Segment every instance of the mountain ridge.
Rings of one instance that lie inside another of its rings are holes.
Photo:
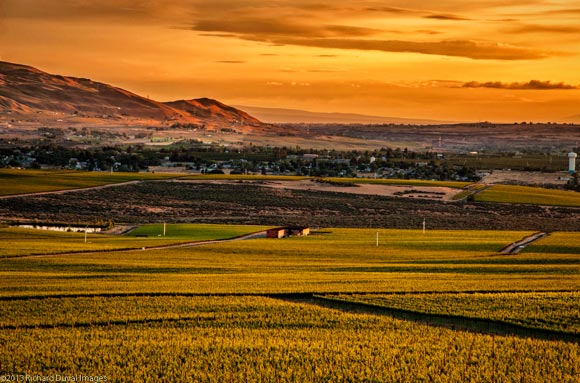
[[[26,117],[34,115],[37,119],[41,114],[63,114],[119,121],[132,121],[143,120],[148,123],[155,122],[162,124],[186,123],[208,126],[220,126],[233,124],[242,125],[262,125],[260,121],[247,113],[213,99],[205,98],[167,102],[159,102],[118,87],[84,78],[72,77],[50,74],[30,66],[0,61],[0,112],[8,113]]]

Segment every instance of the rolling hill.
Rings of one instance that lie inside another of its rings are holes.
[[[152,123],[189,123],[209,126],[237,124],[242,125],[261,125],[260,121],[244,112],[215,100],[205,98],[189,100],[181,100],[165,103],[149,99],[120,88],[88,79],[53,75],[29,66],[5,62],[0,62],[0,113],[16,115],[20,118],[40,118],[44,115],[60,115],[120,122],[135,122],[142,120]]]

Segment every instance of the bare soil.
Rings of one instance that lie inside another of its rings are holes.
[[[342,193],[361,195],[369,195],[408,198],[428,199],[437,200],[451,201],[453,196],[460,192],[459,190],[445,187],[402,186],[396,185],[365,184],[347,185],[343,186],[306,179],[298,181],[243,181],[249,184],[256,184],[265,187],[280,190],[291,190],[314,191]],[[180,182],[214,184],[227,184],[232,182],[219,180],[215,181],[181,180],[175,182]]]

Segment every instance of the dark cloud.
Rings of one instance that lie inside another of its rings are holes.
[[[472,19],[462,17],[460,16],[448,14],[433,14],[429,15],[423,16],[424,18],[429,19],[441,20],[450,21],[465,21],[470,20]]]
[[[557,83],[553,83],[550,81],[545,81],[531,80],[531,81],[522,83],[514,82],[516,83],[493,82],[483,82],[483,83],[474,81],[468,82],[463,84],[462,87],[467,88],[489,88],[500,89],[523,90],[554,90],[558,89],[563,90],[580,89],[578,86],[567,84],[561,82]]]
[[[192,28],[197,31],[220,33],[234,33],[242,35],[255,35],[253,36],[267,35],[276,36],[276,35],[314,37],[355,37],[370,36],[379,33],[379,30],[362,27],[335,25],[314,25],[292,20],[280,20],[268,18],[252,17],[241,17],[235,20],[225,19],[208,19],[198,20]]]
[[[412,9],[395,7],[368,7],[363,9],[366,11],[386,13],[399,14],[415,14],[423,12],[421,11]]]
[[[238,38],[278,45],[291,45],[324,48],[356,50],[371,50],[387,52],[404,52],[469,58],[473,59],[516,60],[539,59],[548,56],[545,52],[504,44],[481,42],[465,40],[418,42],[414,41],[371,39],[385,31],[354,26],[332,25],[325,25],[306,20],[262,18],[258,16],[240,17],[235,19],[223,18],[198,20],[192,28],[197,31],[212,33],[236,34]]]

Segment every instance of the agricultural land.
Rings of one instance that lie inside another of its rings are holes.
[[[0,359],[1,374],[106,376],[107,381],[286,382],[358,381],[445,382],[485,381],[576,382],[580,372],[580,330],[578,294],[580,287],[580,209],[566,197],[575,193],[541,189],[546,198],[529,199],[539,188],[433,181],[222,175],[121,174],[76,172],[54,173],[5,171],[12,181],[0,201],[0,283],[0,341],[5,347]],[[279,239],[265,239],[265,229],[283,225],[306,225],[313,229],[310,236]],[[540,231],[547,235],[506,255],[501,250]],[[54,222],[63,232],[15,227],[23,223],[39,227]],[[103,233],[72,232],[66,228],[96,226],[103,226]],[[510,201],[483,201],[495,192],[512,197]]]
[[[324,228],[309,235],[278,240],[260,238],[187,247],[108,251],[116,240],[149,246],[158,241],[164,225],[158,223],[119,237],[91,233],[86,244],[79,233],[54,233],[35,240],[48,249],[66,241],[69,253],[39,255],[36,248],[12,253],[9,245],[0,249],[0,319],[0,338],[5,347],[0,359],[1,372],[18,371],[31,375],[105,375],[109,381],[226,381],[239,382],[278,381],[514,381],[549,382],[555,377],[564,382],[577,382],[580,360],[578,309],[580,238],[577,233],[555,233],[516,256],[499,254],[499,249],[531,233],[519,231],[350,229]],[[219,225],[167,225],[164,243],[234,236],[262,228]],[[31,238],[31,230],[2,229],[3,242]],[[22,351],[24,344],[43,344]],[[562,245],[555,253],[550,246]],[[403,315],[415,315],[411,321]]]

